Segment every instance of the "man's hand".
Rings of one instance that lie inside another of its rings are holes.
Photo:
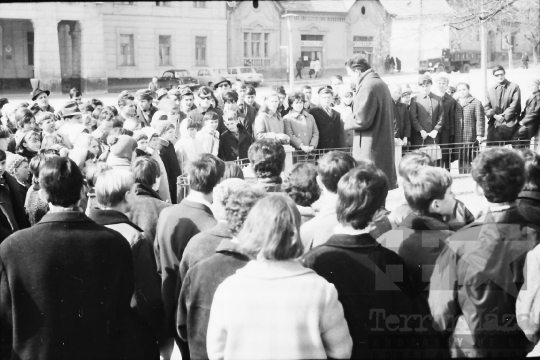
[[[280,140],[283,143],[288,143],[290,139],[288,135],[284,134],[276,134],[276,139]]]
[[[424,130],[421,130],[420,133],[423,140],[424,138],[424,140],[428,137],[428,133]]]
[[[484,140],[485,139],[481,136],[477,136],[476,139],[477,140],[479,144],[483,142]]]
[[[438,131],[434,130],[430,132],[429,135],[431,137],[435,139],[437,137],[438,133]]]
[[[311,152],[311,147],[306,145],[302,145],[300,146],[301,150],[302,150],[307,153]]]

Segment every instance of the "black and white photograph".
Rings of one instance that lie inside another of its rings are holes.
[[[540,356],[540,0],[287,0],[185,1],[0,2],[0,360],[214,360],[526,358]]]

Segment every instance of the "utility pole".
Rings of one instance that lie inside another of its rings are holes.
[[[296,16],[298,16],[295,14],[286,14],[281,16],[287,18],[287,23],[289,35],[289,79],[290,91],[292,92],[294,89],[294,81],[295,77],[294,70],[294,64],[292,43],[293,37],[292,38],[291,21],[291,17]]]
[[[419,15],[418,35],[418,59],[417,64],[420,64],[421,59],[423,58],[422,55],[422,33],[423,13],[423,5],[422,0],[420,0],[419,3],[419,7],[420,7],[419,11],[420,17]]]
[[[484,0],[480,0],[481,2],[481,14],[479,17],[480,22],[481,40],[481,92],[480,90],[482,102],[486,104],[487,98],[487,42],[486,35],[485,22],[483,17],[484,9]]]

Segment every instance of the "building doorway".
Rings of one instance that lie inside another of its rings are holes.
[[[75,87],[81,91],[81,31],[79,21],[69,21],[63,20],[58,23],[58,34],[60,58],[60,67],[62,79],[62,93],[69,93],[70,89]]]
[[[34,77],[34,31],[32,22],[30,20],[8,19],[0,19],[0,90],[3,91],[28,93],[32,90],[29,79]]]

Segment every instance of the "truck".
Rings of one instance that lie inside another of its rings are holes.
[[[445,71],[450,74],[453,71],[463,73],[469,73],[471,67],[480,65],[480,51],[452,51],[448,48],[444,49],[442,49],[442,53],[440,57],[433,58],[429,58],[425,60],[420,60],[419,65],[419,74],[423,74],[427,72],[434,73],[439,73]]]

